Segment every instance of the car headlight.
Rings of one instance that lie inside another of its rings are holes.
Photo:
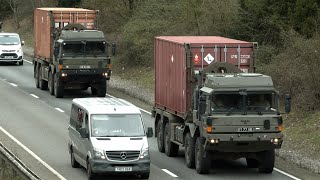
[[[143,159],[149,157],[149,151],[148,144],[144,144],[141,150],[140,157],[140,159]]]
[[[93,151],[93,155],[95,159],[106,159],[106,158],[102,150],[101,150],[94,148]]]
[[[17,53],[22,53],[22,48],[20,47],[17,51]]]

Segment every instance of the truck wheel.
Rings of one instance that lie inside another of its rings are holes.
[[[55,72],[54,79],[54,93],[56,98],[62,98],[64,94],[64,88],[62,82],[58,76],[57,72],[56,74]]]
[[[202,139],[201,137],[197,137],[196,141],[195,150],[195,164],[196,170],[198,174],[208,174],[211,166],[210,161],[211,163],[211,160],[209,156],[208,157],[208,152],[206,152],[203,146]]]
[[[259,172],[262,173],[272,173],[273,171],[275,159],[275,150],[273,149],[274,150],[270,150],[261,152],[260,156],[261,160],[261,163],[259,167]]]
[[[39,68],[36,66],[34,70],[34,73],[35,77],[34,75],[35,80],[35,84],[38,89],[39,87],[39,76],[38,78],[39,72],[38,74]]]
[[[52,96],[54,93],[54,82],[53,75],[50,71],[48,77],[48,86],[49,92]]]
[[[169,123],[170,122],[166,123],[165,128],[165,134],[164,132],[165,138],[164,146],[165,148],[165,152],[167,156],[172,157],[177,156],[179,148],[179,146],[178,145],[173,143],[172,141],[171,143],[170,137],[170,133],[171,135],[170,130]]]
[[[39,88],[42,90],[46,90],[48,86],[48,85],[47,81],[43,80],[42,77],[42,70],[41,65],[38,72],[39,84]]]
[[[100,97],[105,97],[106,95],[106,87],[107,89],[106,85],[106,81],[105,80],[103,81],[102,82],[97,90],[97,96]]]
[[[95,179],[95,175],[92,171],[91,165],[90,164],[88,160],[87,161],[87,176],[89,180],[94,180]]]
[[[194,168],[195,164],[195,142],[193,137],[192,139],[190,132],[188,132],[185,136],[184,142],[185,144],[185,160],[187,167],[192,168]]]
[[[159,121],[157,124],[157,140],[158,148],[159,152],[165,152],[164,145],[164,135],[163,130],[162,121]]]
[[[255,159],[250,158],[246,158],[246,160],[248,168],[258,168],[259,166],[259,161]]]
[[[73,150],[71,147],[70,154],[71,162],[71,166],[74,168],[79,168],[80,166],[80,165],[75,159]]]

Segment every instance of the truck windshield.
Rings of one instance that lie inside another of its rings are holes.
[[[95,115],[91,115],[91,133],[93,137],[118,137],[139,136],[144,136],[144,130],[142,122],[141,116],[137,114],[125,114],[127,115],[120,114],[116,114],[108,115],[104,114],[100,115],[94,114]]]
[[[0,35],[0,45],[18,45],[20,42],[19,36],[17,35]]]
[[[95,42],[83,41],[81,42],[66,42],[63,47],[63,55],[66,56],[70,56],[74,57],[79,56],[96,56],[94,57],[101,56],[105,56],[106,54],[105,42]]]
[[[271,93],[256,93],[248,92],[248,94],[247,95],[233,94],[213,94],[211,100],[211,111],[214,112],[226,112],[228,116],[229,115],[234,112],[239,112],[252,113],[256,113],[260,114],[264,112],[275,112],[276,106],[275,108],[276,105],[274,97],[276,97]]]

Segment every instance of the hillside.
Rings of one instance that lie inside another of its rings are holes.
[[[320,174],[320,132],[320,73],[319,69],[320,65],[319,54],[320,50],[319,19],[320,6],[316,0],[282,0],[276,1],[254,0],[244,0],[240,1],[230,0],[179,0],[175,1],[165,0],[126,0],[122,1],[114,0],[88,0],[84,1],[78,0],[70,4],[64,4],[60,1],[47,0],[37,1],[16,1],[16,8],[12,8],[5,0],[0,0],[3,5],[0,9],[0,21],[4,21],[3,27],[5,31],[18,31],[29,47],[33,47],[33,20],[32,11],[34,7],[65,5],[94,9],[100,9],[99,26],[107,35],[107,40],[117,43],[118,51],[117,56],[113,61],[113,75],[132,82],[152,92],[154,79],[153,72],[153,36],[168,35],[217,35],[249,41],[256,41],[260,45],[257,54],[257,71],[272,76],[277,88],[283,93],[288,92],[292,94],[293,102],[293,109],[291,115],[285,116],[284,133],[286,137],[283,149],[279,152],[282,157],[300,163],[299,164]]]

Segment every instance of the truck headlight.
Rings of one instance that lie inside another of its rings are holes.
[[[141,150],[140,157],[140,159],[143,159],[149,157],[149,150],[148,145],[146,145],[144,144]]]
[[[93,150],[93,154],[94,158],[99,159],[106,159],[106,158],[102,150],[101,150],[94,148]]]

